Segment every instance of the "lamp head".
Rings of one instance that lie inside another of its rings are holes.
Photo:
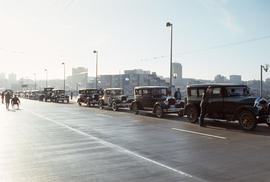
[[[96,49],[95,51],[94,49],[93,53],[97,53]]]
[[[265,71],[266,73],[269,69],[269,64],[265,64],[267,65],[263,66],[263,68]]]
[[[166,25],[166,27],[171,27],[173,25],[169,22],[167,22]]]

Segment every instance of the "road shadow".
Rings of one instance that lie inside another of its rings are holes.
[[[231,121],[217,120],[213,119],[205,118],[206,126],[207,128],[215,130],[229,130],[233,132],[238,132],[251,134],[256,135],[266,136],[270,136],[270,129],[267,124],[258,124],[255,130],[251,131],[246,131],[242,129],[238,122],[239,121]],[[187,117],[178,117],[175,115],[165,115],[166,119],[182,122],[190,123],[190,122]],[[197,123],[194,123],[194,125],[198,125],[198,121]]]

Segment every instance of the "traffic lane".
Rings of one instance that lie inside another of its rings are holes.
[[[259,135],[251,133],[241,132],[239,133],[226,130],[218,130],[211,128],[201,128],[196,125],[163,119],[159,119],[151,117],[137,116],[119,112],[101,111],[94,108],[83,108],[70,105],[65,105],[63,110],[53,109],[55,113],[50,113],[50,116],[75,128],[81,129],[83,131],[117,144],[148,157],[156,160],[178,169],[182,169],[192,174],[200,175],[198,177],[211,181],[218,180],[222,180],[226,181],[236,179],[236,181],[241,179],[246,180],[245,177],[250,178],[254,177],[260,179],[260,176],[268,175],[268,171],[264,170],[270,166],[265,162],[265,158],[268,157],[269,150],[269,146],[265,141],[269,136]],[[226,135],[227,139],[223,141],[207,137],[173,131],[171,128],[176,126],[187,129],[193,129],[205,132],[219,132],[220,135]],[[258,163],[260,166],[254,170]],[[267,178],[261,178],[262,181]]]
[[[1,138],[0,157],[0,181],[70,181],[124,181],[173,181],[203,181],[194,177],[147,158],[144,158],[127,151],[122,148],[88,134],[84,133],[79,130],[74,130],[61,124],[33,114],[23,110],[12,112],[5,111],[1,108],[1,113],[0,134]]]

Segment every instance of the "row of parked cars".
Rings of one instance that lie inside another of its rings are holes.
[[[126,107],[130,109],[133,113],[137,114],[141,111],[151,111],[156,116],[160,118],[169,113],[176,113],[179,117],[186,116],[192,122],[197,122],[200,112],[200,103],[202,95],[206,90],[209,85],[213,88],[213,92],[209,98],[206,117],[211,119],[231,121],[238,121],[242,129],[247,130],[254,130],[259,123],[265,123],[270,127],[270,106],[267,100],[263,98],[251,96],[249,89],[246,85],[224,84],[196,84],[187,86],[187,94],[184,100],[177,100],[168,93],[168,88],[161,86],[142,86],[134,88],[134,97],[131,98],[125,95],[122,88],[108,88],[103,90],[97,89],[85,89],[79,90],[79,96],[77,101],[79,105],[95,106],[95,105],[102,109],[106,107],[116,111],[120,108]]]
[[[69,103],[69,97],[65,92],[64,90],[51,88],[44,88],[44,90],[42,91],[37,90],[33,90],[25,91],[18,93],[19,96],[27,99],[43,101],[48,102],[56,102],[56,103],[60,102],[65,103],[63,102]]]

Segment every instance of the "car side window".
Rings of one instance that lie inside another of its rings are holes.
[[[191,89],[191,95],[189,96],[197,96],[197,89]]]
[[[204,89],[200,89],[198,90],[199,96],[200,97],[202,97],[204,92],[206,91]]]
[[[151,95],[151,90],[147,89],[143,89],[142,92],[143,95]]]
[[[140,89],[136,90],[135,89],[135,94],[138,95],[142,95],[142,90]]]
[[[212,95],[215,96],[221,96],[221,88],[214,88],[213,91]]]

